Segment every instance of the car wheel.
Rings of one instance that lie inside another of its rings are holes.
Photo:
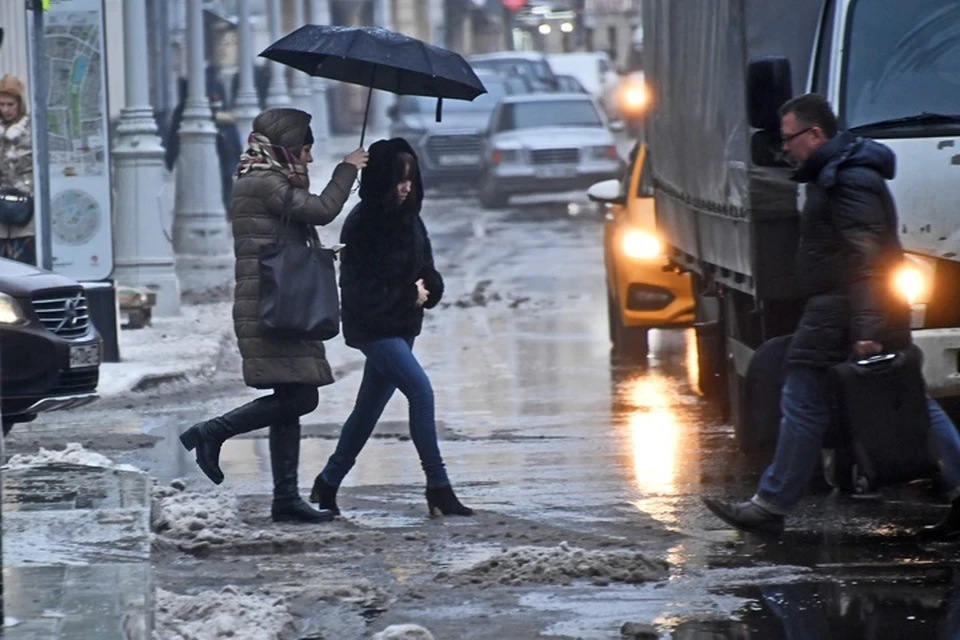
[[[614,353],[617,357],[627,361],[645,360],[649,353],[649,331],[647,327],[632,327],[624,326],[620,317],[619,307],[612,295],[608,291],[608,318],[610,334]]]
[[[496,191],[494,186],[489,179],[489,176],[485,176],[479,192],[479,200],[482,207],[486,209],[495,209],[505,207],[509,201],[509,196],[503,193]]]

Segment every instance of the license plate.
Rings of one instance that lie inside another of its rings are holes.
[[[576,176],[576,167],[553,167],[538,167],[534,169],[534,175],[538,178],[568,178]]]
[[[438,160],[441,165],[450,166],[459,166],[479,164],[480,159],[478,155],[470,154],[445,154],[439,156]]]
[[[96,343],[91,345],[71,346],[70,351],[70,369],[97,367],[100,363],[100,346]]]

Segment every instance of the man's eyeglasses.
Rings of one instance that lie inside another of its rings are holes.
[[[789,135],[785,135],[781,134],[781,141],[784,143],[789,143],[793,141],[793,140],[807,132],[811,131],[815,127],[811,126],[803,129],[793,134]]]

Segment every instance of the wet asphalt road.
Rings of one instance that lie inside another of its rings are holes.
[[[503,211],[481,211],[469,198],[432,194],[423,211],[448,288],[444,302],[429,318],[415,350],[434,381],[441,445],[452,481],[464,501],[483,512],[482,527],[534,522],[571,540],[600,538],[668,560],[672,577],[660,585],[544,589],[466,597],[459,602],[402,602],[373,615],[377,623],[419,620],[442,638],[617,637],[621,623],[654,622],[671,638],[960,638],[960,598],[955,545],[918,545],[910,538],[911,529],[942,514],[934,488],[923,484],[893,489],[871,500],[817,493],[807,497],[778,542],[732,532],[700,506],[701,494],[749,497],[761,468],[737,455],[732,429],[697,393],[695,344],[690,331],[654,331],[649,361],[629,366],[612,361],[608,342],[601,240],[602,219],[582,197],[519,200]],[[89,441],[117,461],[140,465],[163,483],[182,477],[201,489],[207,483],[175,438],[186,426],[255,397],[240,381],[238,358],[229,352],[214,378],[188,387],[174,385],[114,403],[58,416],[58,433],[96,428]],[[425,516],[419,464],[405,431],[405,402],[397,396],[343,487],[341,504],[352,526],[398,531]],[[339,426],[351,407],[363,364],[359,356],[336,340],[329,345],[339,382],[322,390],[319,409],[305,418],[300,483],[305,492],[332,449]],[[270,474],[265,434],[253,434],[226,443],[221,461],[231,490],[266,508]],[[217,567],[229,577],[237,565],[166,557],[157,584],[172,589],[216,580],[196,577]],[[420,563],[464,566],[483,558],[491,547],[477,543],[435,548]],[[485,634],[482,626],[505,607],[515,615],[516,625]],[[31,448],[30,433],[12,436],[8,453]],[[402,566],[414,573],[424,567],[408,561]],[[326,241],[335,238],[336,228],[323,231]]]

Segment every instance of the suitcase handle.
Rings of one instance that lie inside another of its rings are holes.
[[[874,365],[892,361],[897,357],[897,353],[883,353],[856,360],[855,365],[869,367]]]

